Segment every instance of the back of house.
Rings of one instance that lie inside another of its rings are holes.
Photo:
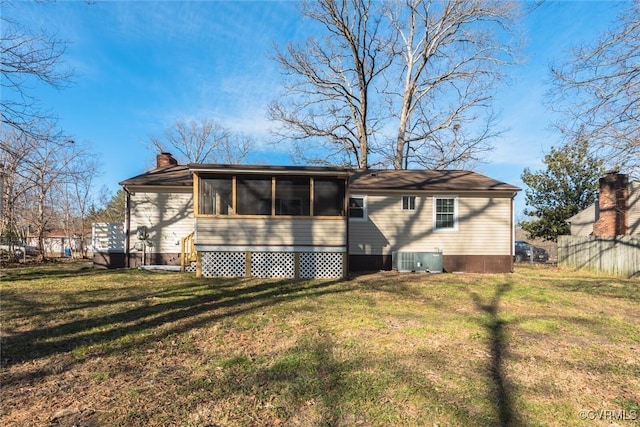
[[[514,198],[519,188],[470,171],[386,170],[354,170],[342,168],[319,167],[195,164],[179,165],[169,153],[161,153],[153,170],[121,182],[127,195],[124,254],[120,267],[134,267],[146,264],[179,265],[184,255],[185,238],[189,239],[193,251],[189,263],[199,276],[309,277],[344,277],[351,272],[391,269],[398,254],[433,254],[440,258],[443,271],[485,272],[509,272],[513,270]]]

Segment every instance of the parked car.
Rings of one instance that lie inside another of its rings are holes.
[[[21,241],[12,245],[9,244],[5,245],[0,245],[0,252],[4,255],[10,253],[13,249],[13,256],[19,258],[24,256],[26,251],[26,256],[36,256],[39,251],[35,246],[31,246],[25,245]]]
[[[518,240],[519,241],[515,241],[515,262],[531,261],[536,262],[547,262],[549,258],[549,254],[545,249],[538,247],[534,246],[527,242]],[[533,261],[532,258],[532,252],[533,254]]]

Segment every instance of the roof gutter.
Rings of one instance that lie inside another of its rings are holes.
[[[335,170],[311,170],[302,168],[298,169],[293,167],[287,168],[226,168],[216,167],[194,166],[189,165],[189,170],[193,173],[222,173],[227,174],[266,175],[287,175],[320,176],[337,176],[346,177],[350,175],[350,171],[337,169]]]

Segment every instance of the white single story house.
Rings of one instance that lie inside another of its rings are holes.
[[[455,170],[356,170],[343,168],[321,167],[195,164],[179,165],[169,153],[160,153],[155,169],[121,182],[127,194],[124,254],[108,254],[100,261],[111,267],[134,267],[143,264],[179,264],[183,237],[190,236],[197,254],[195,264],[197,274],[204,276],[308,277],[342,277],[353,271],[391,269],[398,254],[427,253],[439,258],[444,271],[499,273],[513,271],[514,223],[514,198],[520,188],[474,172]]]

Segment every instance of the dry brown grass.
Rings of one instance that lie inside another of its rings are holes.
[[[435,275],[379,273],[341,281],[303,281],[240,279],[196,279],[186,274],[131,271],[96,271],[69,265],[4,271],[1,284],[2,358],[0,423],[4,426],[50,425],[77,426],[377,425],[632,425],[640,415],[640,282],[541,267],[520,266],[513,275]]]

